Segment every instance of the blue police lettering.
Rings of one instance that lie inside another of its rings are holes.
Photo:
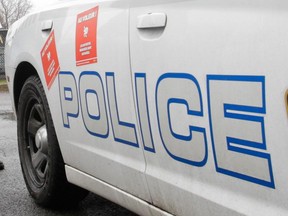
[[[107,91],[109,107],[111,120],[112,128],[113,130],[114,140],[118,142],[130,145],[135,147],[139,147],[136,132],[135,124],[121,121],[118,112],[118,108],[116,94],[114,73],[106,73],[106,79]]]
[[[103,84],[100,75],[96,72],[88,71],[90,72],[81,72],[79,80],[79,91],[81,108],[83,121],[86,129],[90,134],[95,136],[104,138],[108,137],[109,133],[109,129],[106,105]]]
[[[196,78],[190,73],[163,73],[158,79],[155,87],[155,104],[148,104],[146,73],[134,73],[135,91],[140,134],[142,138],[144,150],[157,155],[155,148],[154,137],[151,128],[149,107],[156,106],[156,114],[160,137],[164,148],[169,156],[176,161],[194,166],[202,167],[207,163],[208,151],[207,129],[210,133],[216,172],[275,189],[271,158],[266,146],[264,117],[266,113],[265,94],[265,76],[241,76],[207,75],[207,96],[209,120],[209,128],[203,128],[194,118],[205,118],[201,88]],[[89,134],[105,139],[112,134],[116,142],[134,147],[139,147],[137,133],[136,122],[123,122],[118,112],[117,97],[115,83],[118,79],[112,71],[105,74],[106,86],[106,92],[104,89],[101,76],[96,72],[81,72],[78,87],[73,73],[61,71],[58,77],[62,116],[64,128],[69,128],[73,127],[71,119],[79,119],[80,108],[83,125]],[[173,117],[179,107],[183,111],[181,117]],[[109,126],[108,115],[110,116],[112,133],[109,133]],[[175,125],[180,123],[183,130],[179,132]],[[235,94],[231,93],[230,88]],[[227,161],[231,161],[230,165]]]
[[[173,131],[170,112],[173,104],[179,104],[183,106],[187,109],[187,118],[194,115],[199,116],[203,116],[203,108],[201,92],[197,81],[191,74],[172,73],[168,73],[162,75],[158,80],[156,90],[156,99],[157,115],[160,134],[163,144],[168,154],[173,158],[178,161],[196,166],[204,166],[207,160],[207,145],[205,129],[194,125],[186,125],[188,131],[187,135],[178,133]],[[177,121],[184,122],[184,119],[177,119]]]

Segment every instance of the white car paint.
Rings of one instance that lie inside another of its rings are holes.
[[[40,12],[35,12],[14,24],[9,31],[6,42],[6,72],[9,79],[9,88],[13,99],[15,70],[21,62],[29,62],[36,70],[45,88],[62,154],[66,165],[66,173],[69,181],[101,195],[142,215],[287,215],[287,168],[287,112],[286,107],[288,39],[288,3],[283,0],[189,0],[185,1],[169,0],[140,1],[134,0],[66,1]],[[77,15],[98,6],[97,37],[97,62],[81,65],[76,64],[76,44]],[[40,30],[47,27],[47,22],[53,22],[60,71],[49,89],[46,83],[40,53],[51,32]]]

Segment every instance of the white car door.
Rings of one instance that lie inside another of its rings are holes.
[[[274,212],[287,213],[287,209],[282,201],[287,199],[287,188],[285,182],[288,176],[287,169],[283,167],[283,161],[287,162],[287,157],[281,152],[287,152],[287,119],[284,101],[284,94],[288,85],[282,81],[287,67],[287,42],[282,39],[286,37],[287,29],[283,28],[288,13],[278,13],[288,10],[287,1],[260,1],[212,0],[184,1],[170,0],[142,1],[131,1],[130,28],[131,62],[134,79],[135,98],[147,164],[146,174],[153,204],[176,215],[235,215],[239,214],[252,215],[270,215]],[[277,121],[277,128],[273,126]]]
[[[41,14],[44,26],[53,26],[52,31],[54,32],[60,67],[58,78],[48,87],[48,96],[56,130],[65,163],[69,166],[130,193],[144,200],[150,201],[149,195],[144,174],[145,164],[143,152],[139,147],[139,136],[136,129],[136,112],[134,107],[129,57],[128,27],[129,23],[129,9],[126,1],[99,1],[72,1],[68,6],[54,10],[52,16],[49,11]],[[43,37],[47,37],[47,31],[43,31]]]

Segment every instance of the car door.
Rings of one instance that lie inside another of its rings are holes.
[[[131,62],[134,79],[135,98],[141,133],[143,138],[147,165],[146,173],[153,204],[176,215],[207,215],[268,214],[279,209],[278,205],[287,211],[281,201],[286,184],[279,177],[287,176],[287,171],[275,174],[285,159],[279,151],[285,149],[287,137],[284,132],[286,121],[281,122],[276,119],[286,119],[283,100],[287,85],[281,81],[285,72],[285,62],[282,56],[286,56],[287,43],[279,38],[284,38],[287,31],[282,29],[286,16],[275,11],[286,11],[288,6],[284,1],[234,1],[218,0],[178,1],[174,0],[140,1],[131,1],[130,30]],[[270,54],[276,52],[279,58]],[[277,130],[273,126],[277,120]]]
[[[58,138],[65,163],[71,167],[136,196],[144,200],[150,201],[144,173],[145,163],[143,152],[139,147],[139,135],[136,129],[136,114],[133,101],[129,54],[128,26],[129,22],[129,9],[126,1],[98,1],[86,0],[84,1],[71,1],[69,5],[61,6],[56,9],[42,13],[40,18],[44,26],[42,30],[43,37],[48,38],[48,34],[54,33],[59,60],[60,70],[58,77],[52,85],[47,85],[48,97]],[[45,28],[53,26],[51,33]]]

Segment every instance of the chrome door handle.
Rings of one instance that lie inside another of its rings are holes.
[[[139,29],[156,28],[163,28],[166,26],[167,18],[166,14],[164,13],[149,13],[147,14],[141,15],[137,17],[137,28]]]

